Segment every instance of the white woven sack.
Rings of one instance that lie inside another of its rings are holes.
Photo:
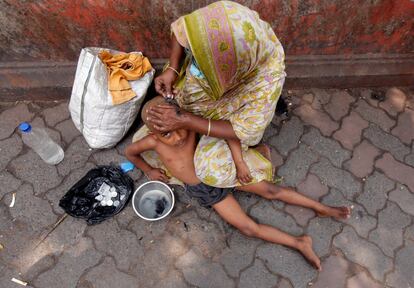
[[[82,49],[78,62],[75,78],[70,101],[69,108],[73,122],[77,128],[83,135],[88,144],[92,148],[109,148],[115,146],[122,138],[126,134],[136,117],[154,76],[155,70],[149,71],[140,79],[133,81],[129,81],[130,86],[137,96],[127,102],[117,105],[112,105],[112,98],[108,88],[108,77],[106,68],[98,56],[99,52],[104,48],[89,47]],[[117,54],[122,52],[106,49],[113,54]],[[137,53],[142,54],[139,52],[132,52]]]

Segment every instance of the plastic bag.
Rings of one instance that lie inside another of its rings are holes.
[[[59,206],[68,214],[74,217],[85,219],[88,225],[92,225],[97,224],[117,214],[124,208],[131,196],[133,189],[133,180],[127,175],[123,173],[121,169],[113,165],[108,166],[100,166],[91,170],[70,189],[62,198],[59,203]],[[119,206],[102,206],[101,201],[95,199],[100,193],[100,187],[105,184],[115,188],[117,195],[112,199],[115,201],[119,201]]]

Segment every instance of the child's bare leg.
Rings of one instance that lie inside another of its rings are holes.
[[[316,269],[321,270],[320,260],[314,252],[312,248],[312,238],[306,235],[299,237],[294,237],[271,226],[257,223],[252,220],[241,208],[239,204],[232,195],[228,195],[225,199],[212,206],[220,216],[227,222],[235,227],[246,236],[258,238],[274,243],[290,247],[300,251],[303,255]]]
[[[321,217],[332,217],[340,219],[344,219],[349,218],[350,214],[350,207],[333,207],[327,206],[319,202],[305,196],[288,187],[282,187],[266,181],[261,181],[261,182],[253,184],[238,187],[236,188],[240,190],[257,194],[267,199],[275,200],[279,200],[285,202],[289,204],[301,206],[312,209]]]

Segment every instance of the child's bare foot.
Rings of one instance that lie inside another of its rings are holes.
[[[317,212],[317,215],[320,217],[332,217],[336,219],[346,219],[350,218],[351,213],[351,209],[348,207],[331,207],[327,206],[321,211]]]
[[[322,270],[319,257],[317,256],[313,250],[312,245],[312,240],[310,236],[306,235],[305,235],[298,238],[299,246],[298,244],[298,249],[302,254],[311,264],[313,266],[318,270],[320,271]]]

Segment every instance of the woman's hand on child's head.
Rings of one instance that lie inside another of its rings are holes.
[[[150,108],[147,113],[148,117],[148,121],[153,125],[155,129],[161,132],[170,131],[180,129],[184,127],[184,119],[181,117],[184,111],[180,110],[177,114],[177,107],[172,105],[164,104],[166,105],[158,105]]]
[[[240,182],[244,184],[250,183],[253,179],[251,175],[248,167],[246,163],[244,161],[236,165],[237,173],[237,177]]]
[[[166,174],[166,172],[162,169],[158,168],[154,168],[152,169],[146,173],[145,174],[149,179],[150,180],[156,180],[161,181],[167,183],[168,183],[169,178]]]

